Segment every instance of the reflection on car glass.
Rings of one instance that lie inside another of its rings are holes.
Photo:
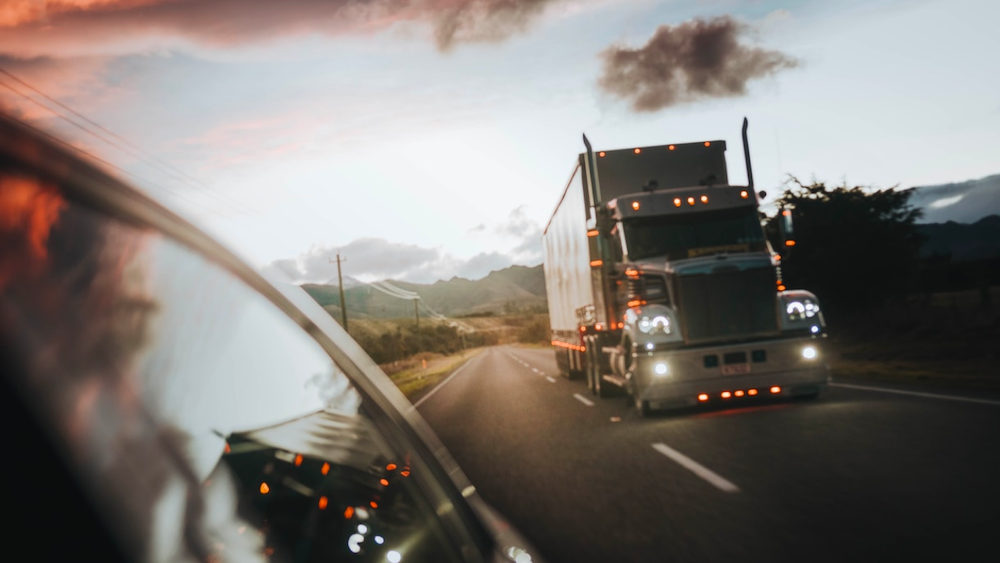
[[[135,561],[343,560],[348,554],[364,560],[394,561],[447,560],[450,553],[439,523],[411,479],[410,460],[391,451],[362,408],[361,396],[318,343],[264,296],[210,260],[149,229],[138,228],[74,202],[61,188],[26,174],[0,169],[0,334],[3,366],[17,366],[7,375],[49,428],[127,557]]]

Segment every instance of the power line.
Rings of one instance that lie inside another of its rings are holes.
[[[124,144],[132,149],[132,151],[102,136],[85,126],[5,83],[0,84],[14,93],[48,111],[90,135],[147,164],[175,180],[193,182],[201,185],[204,189],[195,189],[215,198],[219,203],[240,208],[243,213],[250,213],[255,211],[242,202],[225,196],[207,184],[148,152],[90,119],[1,67],[0,72],[40,96]]]

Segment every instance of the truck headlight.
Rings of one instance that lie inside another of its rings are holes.
[[[818,350],[813,346],[809,345],[802,348],[802,357],[807,360],[811,360],[815,359],[818,355]]]
[[[665,316],[659,315],[652,318],[644,316],[640,319],[637,324],[640,331],[646,334],[655,334],[659,333],[666,334],[671,334],[671,329],[669,319]]]
[[[654,371],[657,375],[662,376],[669,374],[669,366],[665,363],[661,362],[654,365]]]
[[[796,321],[804,319],[810,319],[819,314],[820,310],[818,302],[808,298],[798,300],[793,300],[788,302],[786,306],[786,313],[790,321]]]

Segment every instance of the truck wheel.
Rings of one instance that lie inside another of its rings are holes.
[[[638,395],[634,395],[634,403],[636,410],[640,417],[644,418],[648,417],[651,411],[650,406],[648,400],[641,400]]]

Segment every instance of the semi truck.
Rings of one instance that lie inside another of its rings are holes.
[[[568,182],[542,235],[544,270],[553,345],[561,374],[570,379],[585,377],[590,392],[601,397],[625,394],[643,417],[655,410],[687,405],[733,403],[761,397],[816,397],[830,380],[822,344],[828,333],[818,298],[810,291],[785,288],[781,275],[781,254],[766,238],[759,207],[766,194],[754,190],[747,135],[748,122],[744,118],[742,136],[748,185],[729,185],[724,140],[717,140],[595,151],[584,134],[585,152],[578,155]],[[780,209],[780,252],[794,250],[791,209]]]

